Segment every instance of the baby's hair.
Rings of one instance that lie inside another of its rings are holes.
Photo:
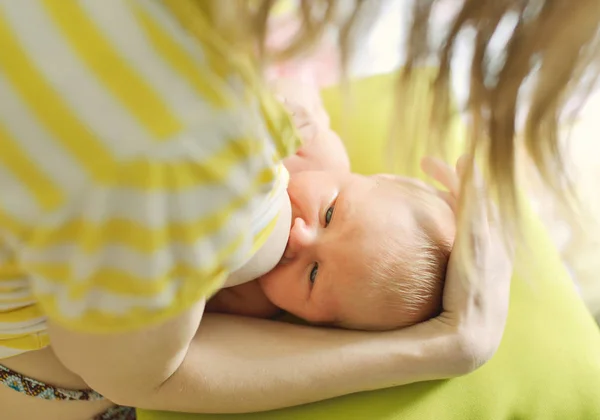
[[[442,296],[445,277],[452,246],[452,242],[442,237],[431,222],[423,220],[415,234],[414,246],[407,247],[402,243],[402,252],[398,252],[398,245],[387,248],[389,252],[383,253],[381,257],[371,268],[371,289],[376,293],[383,293],[384,301],[391,313],[397,313],[404,323],[395,325],[399,327],[415,324],[437,316],[442,308]]]
[[[438,315],[442,307],[442,292],[448,264],[453,245],[453,238],[445,238],[432,213],[438,211],[435,202],[440,200],[434,193],[417,184],[408,184],[399,179],[389,178],[403,193],[412,205],[421,208],[413,214],[417,225],[417,230],[411,234],[416,237],[407,244],[394,234],[382,239],[382,255],[371,268],[372,274],[373,289],[386,294],[386,301],[392,311],[396,309],[402,312],[402,317],[406,324],[414,324]]]
[[[383,328],[379,325],[349,323],[339,320],[334,325],[353,329],[376,330],[404,327],[418,323],[434,317],[439,314],[442,308],[443,287],[454,238],[444,234],[440,221],[436,216],[444,206],[434,192],[419,184],[405,179],[389,176],[381,177],[381,182],[391,182],[402,194],[404,200],[410,201],[412,207],[416,209],[411,216],[415,218],[416,230],[409,232],[399,232],[391,228],[388,234],[378,238],[376,253],[377,257],[370,261],[367,268],[367,277],[363,280],[364,287],[357,289],[352,297],[354,303],[365,305],[364,311],[372,311],[372,301],[379,302],[385,313],[396,317],[397,322],[385,322]]]

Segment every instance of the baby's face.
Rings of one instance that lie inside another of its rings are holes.
[[[386,320],[385,313],[379,313],[376,303],[367,305],[373,310],[366,313],[361,309],[365,305],[355,305],[358,300],[368,299],[369,294],[365,286],[370,264],[377,260],[380,247],[379,240],[391,231],[397,232],[407,244],[413,240],[416,227],[415,210],[408,199],[393,183],[381,176],[365,176],[344,172],[303,172],[292,175],[288,188],[292,209],[292,226],[284,257],[277,267],[259,279],[264,291],[272,302],[288,312],[314,323],[352,323],[353,319],[363,321],[370,316],[374,324],[396,323],[392,320]]]

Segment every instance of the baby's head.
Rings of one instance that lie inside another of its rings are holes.
[[[259,279],[265,293],[273,303],[285,310],[310,322],[356,329],[383,330],[409,326],[433,317],[440,312],[443,284],[447,265],[455,234],[454,216],[448,204],[437,195],[434,189],[419,181],[406,178],[384,175],[364,176],[343,172],[318,172],[293,174],[287,191],[292,205],[292,226],[284,258],[276,268]]]

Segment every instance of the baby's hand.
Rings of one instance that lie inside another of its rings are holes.
[[[449,191],[444,191],[438,190],[438,195],[445,200],[456,214],[458,201],[460,196],[461,181],[465,175],[467,166],[470,160],[469,155],[464,155],[457,161],[455,171],[450,166],[440,159],[432,157],[425,157],[420,164],[424,172],[445,187]]]
[[[310,123],[315,125],[323,129],[329,128],[329,116],[324,108],[320,97],[320,93],[317,87],[300,82],[296,80],[284,79],[279,79],[270,84],[273,90],[287,109],[292,115],[297,127],[299,128]]]
[[[295,154],[285,159],[284,163],[289,172],[293,173],[311,170],[337,170],[350,171],[349,159],[344,146],[340,138],[329,126],[329,118],[321,102],[318,91],[313,88],[296,84],[282,83],[275,87],[281,101],[291,116],[301,138],[303,144]]]

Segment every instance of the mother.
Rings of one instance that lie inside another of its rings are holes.
[[[378,334],[310,328],[266,321],[203,314],[205,299],[219,287],[247,281],[271,269],[279,260],[289,233],[289,202],[285,191],[286,173],[279,161],[297,146],[291,121],[261,85],[251,52],[262,37],[271,2],[264,0],[254,14],[244,1],[224,4],[216,1],[19,1],[0,0],[0,257],[0,382],[0,404],[5,419],[80,419],[102,414],[114,403],[153,409],[198,412],[235,412],[263,410],[319,400],[343,394],[466,373],[488,360],[498,346],[506,316],[510,263],[492,247],[499,239],[481,210],[458,241],[466,251],[474,241],[475,271],[464,271],[459,252],[453,255],[446,285],[443,312],[438,318],[410,329]],[[470,19],[490,23],[485,8],[476,9],[473,4],[500,4],[494,1],[465,1],[465,14],[457,16],[457,28]],[[307,14],[298,47],[314,39],[329,13],[321,20]],[[124,418],[126,411],[112,410],[101,418]],[[597,10],[593,1],[581,1],[569,8],[578,12],[581,4]],[[495,17],[513,2],[488,10]],[[504,154],[501,163],[512,163],[513,155]],[[528,57],[511,52],[517,62]],[[570,72],[555,83],[566,84]],[[497,121],[488,121],[492,135]],[[331,0],[308,3],[335,4]],[[515,117],[510,106],[506,118]],[[588,40],[580,36],[578,47]],[[512,130],[499,140],[512,137]]]

